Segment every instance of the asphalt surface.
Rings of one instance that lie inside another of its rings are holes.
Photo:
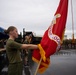
[[[63,50],[58,53],[56,53],[56,54],[51,56],[50,59],[51,62],[48,69],[42,74],[37,73],[37,75],[76,75],[76,51],[74,50],[66,50],[68,51]],[[37,64],[35,64],[32,69],[31,72],[32,70],[32,74],[30,75],[34,75],[35,69],[36,71]]]

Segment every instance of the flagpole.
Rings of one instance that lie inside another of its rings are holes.
[[[37,75],[38,70],[42,60],[42,56],[39,62],[35,72],[34,75]]]
[[[74,44],[74,24],[73,13],[73,9],[72,0],[71,1],[71,8],[72,20],[72,41]]]

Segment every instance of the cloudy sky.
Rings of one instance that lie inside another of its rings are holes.
[[[53,18],[54,14],[56,10],[60,0],[0,0],[0,27],[2,27],[6,29],[11,25],[13,25],[17,27],[19,32],[22,32],[22,29],[25,28],[25,31],[34,31],[32,32],[36,33],[36,35],[43,35],[45,31],[49,26],[50,25]],[[71,37],[72,35],[72,26],[71,11],[71,7],[70,9],[71,5],[70,0],[69,1],[69,9],[67,22],[66,27],[66,33],[64,34],[68,34],[68,37]],[[72,0],[73,1],[73,6],[74,22],[74,29],[76,29],[76,14],[75,16],[76,10],[76,0]],[[76,36],[76,30],[75,31],[75,38]]]

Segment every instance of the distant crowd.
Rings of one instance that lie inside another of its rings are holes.
[[[76,39],[72,40],[73,39],[65,39],[67,40],[63,40],[62,47],[61,45],[62,49],[76,49]]]

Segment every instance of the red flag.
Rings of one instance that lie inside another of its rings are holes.
[[[33,53],[33,60],[38,63],[41,57],[43,59],[39,68],[39,72],[42,73],[44,72],[46,68],[48,68],[50,61],[50,56],[56,52],[60,47],[63,36],[63,33],[65,29],[67,16],[68,6],[68,0],[60,0],[60,2],[57,10],[55,14],[51,24],[47,30],[46,30],[42,39],[40,43],[39,45],[38,43],[39,50],[34,50]]]

